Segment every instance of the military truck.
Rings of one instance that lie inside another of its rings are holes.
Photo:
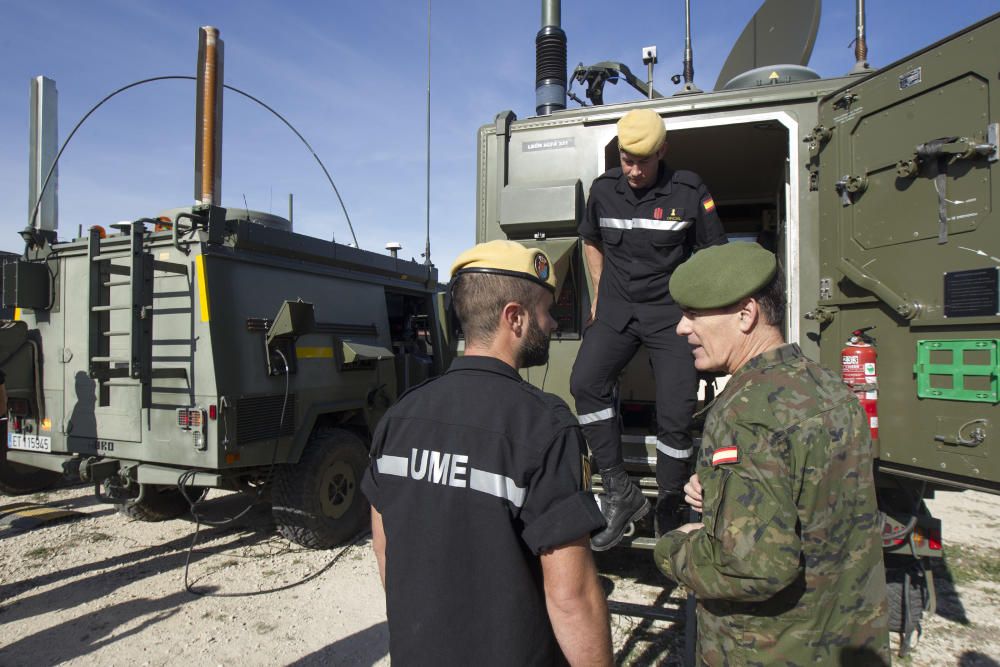
[[[669,165],[698,172],[708,186],[731,241],[756,240],[775,252],[786,272],[788,296],[786,337],[829,368],[841,369],[845,347],[855,331],[867,329],[879,356],[856,391],[878,402],[873,428],[893,627],[908,634],[933,602],[933,587],[925,558],[941,556],[941,528],[923,504],[938,491],[972,489],[1000,494],[1000,469],[991,453],[1000,416],[1000,304],[998,300],[1000,218],[992,205],[1000,193],[991,176],[999,154],[995,45],[1000,37],[1000,16],[995,16],[875,72],[865,64],[863,31],[855,73],[825,80],[799,62],[756,61],[767,66],[734,75],[711,92],[697,92],[685,61],[685,81],[678,94],[663,97],[616,62],[576,68],[572,79],[586,85],[591,105],[566,109],[566,37],[560,27],[559,2],[542,0],[542,27],[537,36],[536,116],[520,120],[506,110],[478,131],[477,241],[510,238],[549,252],[561,287],[554,310],[559,326],[547,367],[523,372],[531,381],[573,403],[568,381],[590,310],[590,286],[576,230],[592,180],[618,163],[616,121],[633,108],[650,108],[666,121]],[[655,408],[652,372],[642,351],[620,376],[618,395],[627,467],[646,495],[655,499]],[[805,27],[818,25],[819,3],[768,2],[755,17],[759,30],[777,24],[767,11],[807,12]],[[601,105],[601,86],[614,78],[628,80],[645,99],[619,104]],[[639,527],[630,545],[650,549],[649,526]],[[796,46],[806,62],[815,31]],[[750,22],[750,42],[734,49],[753,52],[754,22]]]
[[[95,226],[78,238],[58,240],[51,182],[55,170],[54,111],[54,83],[40,77],[33,88],[32,223],[24,232],[26,253],[4,265],[4,305],[17,306],[16,320],[0,328],[0,356],[11,396],[7,460],[54,474],[70,473],[94,484],[98,495],[138,520],[160,520],[181,515],[209,488],[237,490],[270,498],[279,532],[305,547],[324,548],[346,541],[367,524],[367,504],[360,490],[360,477],[367,464],[367,442],[378,418],[404,389],[446,369],[450,347],[442,324],[442,296],[435,267],[293,233],[290,220],[275,215],[221,206],[221,43],[214,28],[202,28],[199,67],[195,204],[104,229]]]

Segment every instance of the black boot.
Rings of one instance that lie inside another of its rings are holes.
[[[682,494],[672,493],[659,495],[655,511],[655,534],[658,538],[682,525],[687,522],[690,510],[689,506],[685,503]]]
[[[632,483],[622,464],[601,471],[604,490],[601,506],[602,511],[607,521],[606,528],[591,538],[591,548],[596,551],[605,551],[615,546],[623,539],[625,531],[631,523],[637,521],[647,514],[650,509],[650,505],[637,486]]]

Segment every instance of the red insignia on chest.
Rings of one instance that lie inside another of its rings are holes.
[[[662,220],[663,218],[663,208],[659,207],[655,208],[653,213],[656,220]]]
[[[736,446],[730,446],[717,449],[712,453],[712,465],[717,466],[723,464],[734,463],[738,463],[740,459],[738,447]]]

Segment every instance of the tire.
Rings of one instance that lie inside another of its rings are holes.
[[[928,594],[926,580],[922,571],[918,566],[912,565],[908,567],[890,568],[886,569],[886,587],[888,606],[888,620],[890,632],[897,632],[907,636],[921,625],[922,617],[928,602]],[[908,596],[909,618],[906,618],[906,610],[904,606],[904,590],[907,572],[909,576]]]
[[[141,499],[130,500],[118,506],[120,513],[134,520],[146,522],[158,522],[178,518],[191,509],[187,501],[177,488],[171,486],[144,484],[141,495]]]
[[[272,495],[272,513],[279,533],[289,540],[309,549],[328,549],[349,541],[368,526],[369,505],[360,488],[362,476],[368,464],[367,448],[358,436],[344,429],[319,429],[313,433],[298,463],[282,466],[276,471]]]
[[[63,473],[33,467],[7,461],[5,450],[0,456],[0,492],[9,495],[22,495],[37,492],[51,488],[64,479]]]

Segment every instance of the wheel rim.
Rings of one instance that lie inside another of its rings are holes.
[[[324,473],[320,489],[320,499],[324,515],[336,519],[344,515],[352,505],[356,491],[356,476],[352,467],[346,461],[335,461]]]

